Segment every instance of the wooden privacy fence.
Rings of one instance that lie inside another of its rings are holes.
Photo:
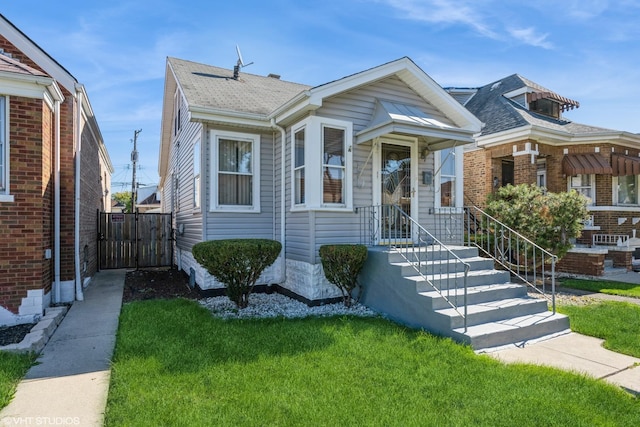
[[[154,213],[108,213],[100,212],[98,216],[98,244],[100,269],[172,266],[173,257],[172,214]]]

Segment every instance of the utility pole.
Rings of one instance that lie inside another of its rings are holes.
[[[138,158],[137,144],[137,140],[138,134],[143,130],[141,129],[134,131],[134,136],[133,143],[134,145],[133,150],[131,153],[131,158],[133,165],[132,181],[131,202],[132,200],[131,207],[131,213],[135,213],[135,208],[137,197],[136,169],[136,165]]]

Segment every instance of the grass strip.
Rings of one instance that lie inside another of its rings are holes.
[[[208,311],[194,302],[183,300],[158,300],[125,304],[121,314],[106,414],[106,425],[221,426],[469,426],[547,426],[640,425],[640,401],[611,385],[582,376],[550,368],[526,365],[505,365],[487,356],[477,356],[470,348],[377,318],[334,317],[330,318],[225,320],[213,318]]]
[[[27,354],[17,354],[6,352],[0,352],[0,408],[7,406],[13,397],[18,384],[35,361],[35,355]]]
[[[610,350],[640,358],[640,305],[623,302],[609,301],[604,301],[599,303],[582,306],[575,305],[559,306],[558,311],[569,316],[572,330],[582,334],[604,339],[604,347]]]
[[[573,279],[561,279],[561,286],[593,292],[597,292],[606,294],[631,297],[640,298],[640,285],[636,284],[621,282],[597,280]]]

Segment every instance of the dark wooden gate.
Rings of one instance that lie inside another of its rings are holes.
[[[172,214],[152,213],[99,213],[98,224],[99,269],[153,267],[172,266],[173,256]]]

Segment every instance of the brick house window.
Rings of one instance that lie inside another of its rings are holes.
[[[638,176],[634,175],[624,176],[614,177],[614,186],[617,190],[613,195],[618,197],[614,200],[614,204],[619,205],[638,205],[639,196],[638,193]]]
[[[571,176],[569,179],[569,190],[575,190],[584,196],[589,199],[588,205],[595,205],[595,175],[591,174],[578,174],[580,175]]]

